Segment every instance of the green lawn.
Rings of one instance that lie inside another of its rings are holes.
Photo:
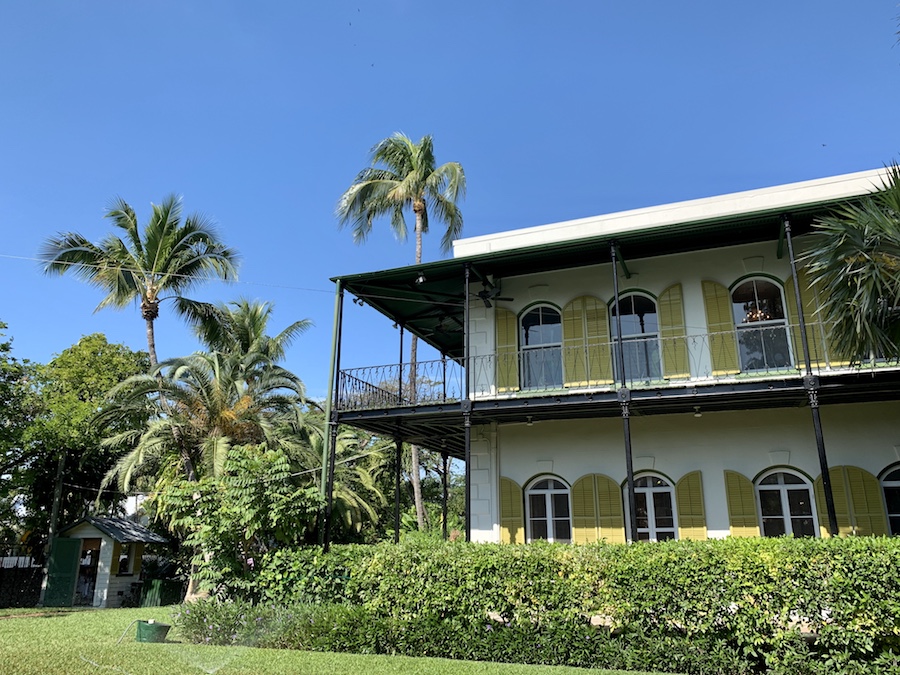
[[[131,626],[121,644],[116,643],[128,626],[137,619],[170,622],[170,608],[141,609],[94,610],[71,612],[31,610],[0,610],[0,672],[8,675],[82,673],[106,673],[158,675],[171,673],[270,674],[347,674],[352,675],[386,673],[404,675],[471,675],[493,673],[501,675],[575,674],[589,672],[582,669],[452,661],[439,659],[354,655],[195,645],[182,642],[173,628],[166,644],[135,643],[136,626]],[[601,675],[620,671],[589,671]]]

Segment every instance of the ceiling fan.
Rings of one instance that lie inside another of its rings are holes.
[[[483,302],[486,308],[492,308],[491,300],[495,300],[505,302],[509,302],[513,301],[513,298],[507,297],[500,297],[501,290],[499,284],[494,284],[486,280],[482,281],[483,289],[476,294]]]

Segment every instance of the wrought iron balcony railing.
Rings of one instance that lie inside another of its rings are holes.
[[[776,379],[799,376],[803,370],[799,326],[750,324],[726,332],[671,336],[659,335],[623,339],[624,383],[632,390],[719,382]],[[469,390],[472,399],[538,396],[553,392],[614,390],[622,384],[618,341],[604,342],[587,339],[474,356],[470,357]],[[459,402],[463,396],[465,375],[460,362],[445,360],[417,362],[414,373],[410,363],[342,370],[339,381],[338,401],[340,410],[366,410]],[[897,362],[874,358],[854,364],[832,357],[823,325],[811,322],[807,327],[812,372],[819,375],[899,367]]]

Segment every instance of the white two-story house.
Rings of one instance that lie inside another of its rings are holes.
[[[474,541],[528,542],[537,539],[576,542],[755,536],[900,533],[900,364],[872,358],[855,364],[836,357],[818,312],[821,291],[807,282],[801,256],[814,236],[813,221],[838,204],[868,194],[881,185],[884,171],[876,170],[458,240],[452,259],[397,269],[338,277],[332,420],[466,460],[467,534]],[[340,362],[341,316],[348,293],[435,348],[442,359],[356,368]]]

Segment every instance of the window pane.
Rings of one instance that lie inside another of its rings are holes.
[[[805,481],[798,476],[790,473],[783,472],[776,475],[780,476],[784,484],[805,484]]]
[[[645,493],[640,492],[635,494],[635,509],[637,524],[638,528],[644,529],[649,527],[649,521],[647,507],[647,497]]]
[[[792,523],[793,535],[796,537],[814,537],[815,535],[814,523],[812,518],[792,518]]]
[[[890,520],[891,535],[896,535],[900,534],[900,516],[891,516],[889,520]]]
[[[883,480],[886,481],[900,481],[900,469],[895,469],[886,475]]]
[[[550,489],[559,490],[567,490],[566,485],[559,481],[554,479],[548,479],[545,483]]]
[[[550,485],[550,479],[544,479],[533,484],[531,490],[545,490],[549,489]]]
[[[760,490],[759,493],[760,498],[761,512],[764,517],[773,516],[782,516],[783,514],[781,498],[781,494],[779,490]],[[783,532],[783,524],[782,529]]]
[[[757,328],[739,328],[737,332],[743,370],[760,370],[784,368],[792,365],[786,329],[782,326],[770,326]]]
[[[784,312],[780,287],[770,282],[762,280],[752,280],[743,283],[733,291],[732,296],[734,319],[736,325],[766,321],[784,319]]]
[[[656,537],[657,541],[666,541],[675,539],[674,530],[663,531],[657,530]]]
[[[667,492],[658,492],[653,495],[654,510],[656,523],[655,524],[657,528],[674,528],[674,521],[672,505],[671,494]]]
[[[639,530],[637,538],[638,541],[649,541],[650,539],[650,535],[648,531],[644,530],[643,531]]]
[[[652,478],[648,476],[637,478],[634,481],[635,487],[644,488],[651,487]]]
[[[569,515],[569,502],[567,494],[551,494],[552,504],[552,516],[555,518],[564,518],[568,519]]]
[[[569,519],[559,519],[553,521],[554,525],[554,541],[564,543],[571,543],[571,525]]]
[[[544,494],[530,494],[529,497],[530,513],[532,518],[546,518],[547,514],[546,499]]]
[[[900,487],[889,487],[885,486],[884,491],[887,508],[889,514],[896,514],[900,515]]]
[[[548,539],[547,524],[546,520],[533,520],[531,522],[531,535],[532,539]]]
[[[785,534],[785,521],[781,518],[763,518],[763,535],[769,537],[779,536]]]
[[[790,512],[791,516],[803,516],[812,515],[811,498],[810,500],[809,490],[805,489],[792,489],[787,492]]]
[[[779,474],[775,473],[771,474],[760,481],[760,485],[773,485],[778,484],[778,480]]]

